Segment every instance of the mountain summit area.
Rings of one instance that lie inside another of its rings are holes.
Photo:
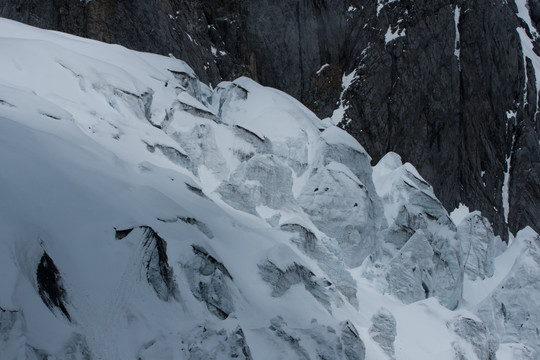
[[[208,2],[19,1],[0,2],[0,15],[107,41],[102,42],[0,18],[0,322],[0,359],[333,359],[354,360],[423,359],[534,360],[540,358],[540,238],[538,234],[539,148],[536,114],[536,2],[388,1],[329,4],[325,1],[241,2]],[[171,54],[167,56],[133,50],[105,42],[118,42],[136,49]],[[291,36],[300,46],[288,49]]]

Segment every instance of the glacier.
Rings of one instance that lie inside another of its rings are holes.
[[[0,18],[0,229],[0,358],[5,359],[275,359],[537,359],[540,355],[540,284],[540,238],[530,227],[519,231],[508,246],[493,234],[489,220],[474,210],[456,225],[419,172],[392,152],[373,165],[366,150],[344,130],[320,119],[292,97],[243,77],[211,88],[199,81],[194,71],[183,61],[31,27]]]

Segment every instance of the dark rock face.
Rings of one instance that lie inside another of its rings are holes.
[[[517,134],[507,116],[507,111],[516,111],[518,120],[526,110],[522,103],[524,76],[520,41],[515,29],[519,26],[513,5],[483,1],[402,1],[389,4],[381,9],[379,16],[369,15],[363,22],[376,22],[375,31],[398,27],[406,30],[406,35],[385,44],[382,40],[370,42],[363,56],[356,61],[357,79],[343,96],[349,106],[346,117],[354,120],[344,127],[367,147],[375,161],[389,151],[395,151],[414,164],[425,178],[433,185],[436,194],[450,210],[462,202],[482,211],[492,222],[496,233],[506,236],[503,200],[503,187],[506,158],[512,155],[512,136]],[[513,232],[527,223],[538,226],[536,219],[530,215],[531,205],[516,199],[517,192],[510,190],[510,198],[514,200],[510,213],[510,227]],[[520,187],[528,189],[526,197],[538,187],[538,179],[524,179],[516,174],[515,180],[521,182]],[[459,20],[456,33],[455,11],[459,8]],[[538,159],[527,164],[538,164]],[[515,219],[516,214],[520,214],[520,219]],[[459,43],[455,42],[459,33]]]
[[[405,161],[411,162],[434,187],[435,193],[449,210],[461,202],[480,211],[491,220],[495,234],[507,237],[507,228],[514,232],[528,224],[540,232],[540,126],[536,117],[537,93],[534,69],[524,56],[516,28],[528,26],[514,14],[517,10],[514,2],[495,2],[491,0],[350,1],[306,0],[267,1],[181,0],[124,1],[98,0],[87,2],[76,0],[23,1],[0,0],[0,15],[41,27],[56,29],[141,50],[173,55],[188,62],[203,81],[213,83],[247,74],[263,84],[283,89],[305,103],[321,117],[330,116],[340,100],[347,109],[341,125],[362,143],[376,162],[388,151],[398,152]],[[540,3],[536,0],[527,0],[533,25],[540,23]],[[355,71],[355,79],[342,95],[342,77]],[[503,188],[507,190],[509,197],[506,214]],[[395,40],[385,39],[387,34],[395,34]],[[508,184],[504,187],[506,173],[510,174]]]

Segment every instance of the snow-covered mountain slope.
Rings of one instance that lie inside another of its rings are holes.
[[[388,154],[372,169],[368,153],[349,135],[338,127],[325,125],[305,107],[286,94],[242,78],[210,88],[198,81],[193,71],[180,60],[130,50],[59,33],[47,32],[0,18],[0,229],[0,358],[7,359],[491,359],[536,358],[540,353],[537,273],[540,268],[539,236],[527,227],[507,249],[479,213],[472,213],[456,226],[421,175],[396,154]]]

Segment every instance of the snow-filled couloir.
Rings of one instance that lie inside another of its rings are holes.
[[[364,148],[342,129],[325,124],[292,97],[243,77],[210,90],[183,61],[130,50],[0,19],[0,247],[0,353],[2,359],[485,359],[537,358],[540,354],[539,326],[540,254],[538,235],[528,228],[518,233],[509,247],[493,234],[489,222],[475,211],[455,225],[425,179],[395,153],[387,154],[374,168]]]

